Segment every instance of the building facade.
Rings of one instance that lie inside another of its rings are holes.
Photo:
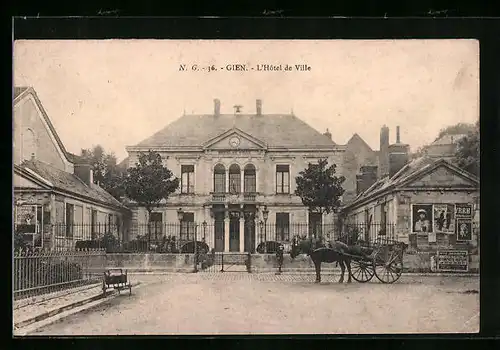
[[[287,241],[295,234],[306,234],[317,227],[334,222],[334,216],[310,213],[294,193],[296,188],[295,177],[311,163],[315,163],[320,159],[327,159],[329,164],[338,164],[338,174],[342,176],[342,166],[345,147],[334,143],[329,132],[321,134],[292,114],[284,115],[262,114],[262,101],[257,100],[255,114],[244,114],[237,111],[233,114],[220,114],[220,101],[214,100],[214,114],[198,115],[184,115],[157,133],[137,145],[128,147],[128,166],[135,166],[139,153],[153,150],[160,153],[166,166],[180,179],[180,189],[154,212],[151,219],[164,223],[178,222],[179,207],[183,213],[181,222],[186,221],[196,223],[206,222],[208,226],[213,228],[208,241],[216,251],[250,252],[254,250],[259,239],[258,227],[261,221],[270,227],[265,240]],[[143,208],[133,208],[133,222],[140,225],[147,222],[147,211]],[[306,223],[305,227],[299,228],[292,223]]]
[[[382,236],[407,243],[412,251],[427,251],[447,249],[467,250],[471,253],[477,252],[479,245],[479,179],[455,166],[446,160],[424,156],[407,163],[402,166],[393,164],[390,175],[378,180],[358,195],[356,199],[344,207],[342,212],[344,224],[359,228],[360,239],[372,241]]]
[[[99,186],[93,183],[92,169],[89,165],[82,163],[79,157],[67,152],[33,88],[15,87],[13,112],[14,132],[13,152],[14,158],[14,221],[16,230],[28,237],[27,241],[33,245],[48,248],[72,248],[77,240],[86,240],[95,239],[98,235],[110,232],[116,235],[123,234],[120,230],[129,214],[129,210]]]

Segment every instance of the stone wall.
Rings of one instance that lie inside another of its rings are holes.
[[[132,272],[152,272],[156,271],[171,272],[192,272],[194,267],[194,254],[166,254],[146,253],[128,254],[115,253],[106,255],[106,268],[119,268],[126,269]]]
[[[105,265],[107,269],[114,268],[119,268],[126,269],[130,272],[183,272],[188,273],[193,272],[194,254],[152,254],[107,254]],[[435,256],[436,252],[419,252],[411,254],[405,254],[403,262],[404,272],[411,273],[425,273],[434,272],[431,263],[431,257]],[[277,272],[279,266],[275,254],[251,254],[251,273]],[[314,273],[314,265],[309,257],[301,254],[292,260],[288,254],[285,254],[282,268],[282,272],[303,272]],[[469,273],[479,273],[479,255],[469,255]],[[336,263],[322,263],[322,271],[333,271],[340,272],[340,267],[336,267]],[[102,266],[100,262],[98,266]]]
[[[412,254],[405,254],[403,261],[403,271],[407,273],[426,273],[435,272],[431,267],[431,257],[435,256],[436,252],[419,252]],[[303,255],[298,256],[293,260],[285,254],[282,268],[282,272],[314,272],[314,265],[310,257]],[[270,272],[278,270],[278,265],[276,257],[274,254],[255,254],[251,256],[252,272]],[[479,255],[475,254],[476,255],[469,255],[469,273],[479,273]],[[331,271],[334,269],[340,273],[340,267],[337,267],[335,263],[322,263],[322,271]]]

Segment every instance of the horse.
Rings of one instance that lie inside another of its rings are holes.
[[[351,258],[345,254],[349,252],[349,247],[347,244],[337,241],[331,241],[327,242],[328,246],[324,244],[321,240],[317,240],[313,238],[299,240],[295,237],[292,242],[290,254],[292,260],[300,254],[306,254],[310,256],[315,266],[316,276],[315,284],[321,282],[321,262],[330,263],[336,262],[341,268],[341,277],[338,283],[343,283],[346,265],[348,272],[348,278],[347,283],[351,283]]]

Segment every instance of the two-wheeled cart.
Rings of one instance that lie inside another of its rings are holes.
[[[407,246],[405,243],[387,239],[379,239],[373,242],[359,244],[358,249],[351,248],[351,253],[354,249],[355,254],[344,254],[351,258],[351,277],[355,280],[361,283],[369,282],[375,276],[380,282],[389,284],[395,282],[400,278],[403,271],[403,256]]]

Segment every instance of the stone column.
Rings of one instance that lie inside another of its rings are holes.
[[[224,222],[224,250],[225,252],[229,252],[229,239],[230,233],[229,235],[230,227],[230,221],[228,208],[226,207],[225,217]]]
[[[229,171],[230,170],[226,169],[225,178],[225,187],[224,192],[227,193],[228,193],[230,188],[229,187]]]
[[[259,192],[259,188],[258,175],[259,177],[258,173],[257,168],[256,166],[255,175],[255,192],[259,193],[257,192]]]
[[[245,233],[245,229],[244,231],[245,225],[245,221],[243,213],[243,211],[240,212],[239,225],[239,250],[240,252],[244,252]]]
[[[243,169],[240,173],[240,193],[244,193],[244,171]]]

